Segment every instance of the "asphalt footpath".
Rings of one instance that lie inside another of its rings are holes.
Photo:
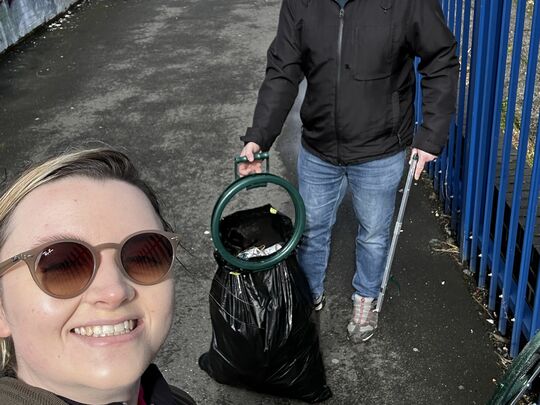
[[[275,0],[116,0],[89,0],[81,2],[59,19],[37,31],[0,56],[0,168],[2,177],[10,178],[30,162],[73,147],[91,147],[104,143],[127,151],[163,201],[165,213],[180,234],[185,248],[179,255],[184,267],[177,270],[177,311],[172,332],[156,361],[169,381],[187,391],[201,404],[296,404],[300,402],[218,384],[198,367],[197,358],[209,348],[212,331],[209,316],[209,287],[216,268],[209,224],[214,204],[233,179],[233,157],[242,147],[239,137],[250,124],[258,88],[264,74],[266,50],[275,32],[280,2]],[[350,315],[356,226],[349,196],[343,202],[333,234],[333,248],[326,284],[328,299],[325,309],[313,318],[318,325],[327,381],[335,395],[326,404],[486,404],[502,372],[492,341],[493,326],[486,321],[482,307],[473,300],[474,282],[460,264],[448,226],[428,179],[414,182],[392,269],[392,275],[376,334],[367,344],[354,344],[346,338],[346,326]],[[271,152],[271,172],[296,184],[295,164],[300,128],[298,109],[302,90],[280,137]],[[281,189],[270,187],[264,191],[246,192],[229,204],[229,212],[269,202],[284,212],[291,213],[291,201]]]

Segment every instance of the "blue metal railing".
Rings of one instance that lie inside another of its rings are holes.
[[[446,212],[451,218],[450,224],[459,241],[461,258],[475,275],[480,289],[487,289],[487,306],[498,315],[498,330],[511,337],[510,356],[516,356],[521,348],[540,328],[540,228],[537,212],[540,186],[540,144],[537,129],[531,124],[533,113],[540,34],[540,1],[514,0],[441,0],[441,5],[458,43],[457,51],[461,64],[455,120],[451,125],[447,147],[428,171]],[[416,116],[417,121],[421,121],[421,115]]]

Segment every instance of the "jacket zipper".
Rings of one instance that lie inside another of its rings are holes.
[[[344,20],[344,9],[340,5],[339,20],[339,28],[337,50],[337,76],[336,80],[335,101],[335,113],[334,111],[335,119],[335,126],[337,149],[337,159],[339,165],[340,163],[340,155],[339,151],[340,147],[340,143],[338,125],[338,95],[340,86],[341,74],[341,65],[342,47],[342,43]]]

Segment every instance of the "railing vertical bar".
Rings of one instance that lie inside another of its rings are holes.
[[[443,0],[442,3],[441,7],[445,16],[448,16],[448,6],[449,0]]]
[[[475,161],[473,157],[476,151],[476,135],[471,122],[476,114],[472,114],[475,110],[473,106],[473,101],[476,97],[478,90],[477,73],[478,60],[482,52],[482,47],[478,47],[479,41],[479,21],[482,14],[481,7],[483,0],[474,0],[474,10],[472,40],[469,79],[469,88],[467,96],[467,122],[465,143],[465,158],[463,176],[463,195],[461,219],[461,239],[460,243],[461,257],[462,261],[469,260],[470,242],[470,233],[471,227],[470,219],[472,202],[474,198],[473,180],[475,172]]]
[[[415,94],[415,133],[417,132],[418,128],[423,122],[422,108],[422,91],[421,86],[422,76],[418,72],[418,65],[421,60],[417,57],[414,61],[415,75],[416,79]],[[429,178],[433,178],[433,166],[430,162],[425,169],[428,173]]]
[[[439,201],[444,201],[444,194],[443,183],[441,174],[446,160],[447,148],[445,147],[441,152],[437,158],[433,163],[435,167],[434,168],[434,188],[438,195]],[[448,24],[449,14],[449,0],[443,0],[442,9]]]
[[[512,0],[503,0],[503,7],[500,24],[501,28],[500,33],[499,50],[497,68],[497,76],[495,82],[495,107],[493,116],[492,127],[489,164],[483,226],[482,246],[486,247],[490,238],[491,228],[491,224],[493,216],[493,203],[495,182],[498,157],[498,148],[501,131],[500,127],[501,121],[501,109],[506,71],[506,65],[512,4]],[[479,274],[482,276],[486,273],[488,262],[488,255],[486,254],[481,257]],[[492,282],[497,279],[498,271],[492,266]],[[500,255],[498,251],[493,250],[493,256]],[[479,287],[484,288],[486,283],[482,283]],[[492,257],[491,262],[493,263],[494,259]],[[496,292],[496,285],[495,288],[493,294]],[[490,294],[492,293],[490,288]]]
[[[457,44],[456,52],[459,57],[461,50],[461,37],[462,39],[461,33],[463,25],[463,0],[456,0],[455,24],[452,28]]]
[[[510,70],[510,78],[508,87],[507,108],[505,119],[505,124],[502,153],[502,158],[498,191],[495,231],[493,246],[493,258],[492,267],[493,275],[491,280],[488,305],[489,309],[494,310],[495,308],[499,282],[498,274],[502,248],[502,239],[504,216],[506,205],[506,196],[508,185],[509,168],[512,145],[513,127],[515,113],[521,57],[525,11],[525,0],[519,0],[517,7],[515,20],[514,38],[512,48],[512,58]],[[498,324],[499,331],[505,333],[506,329],[506,320],[501,317]],[[504,282],[502,288],[503,291],[505,289]]]
[[[415,121],[414,134],[417,134],[418,129],[422,122],[422,98],[421,81],[422,77],[418,71],[419,58],[417,56],[414,60],[414,68],[416,81],[415,84],[415,99],[414,103],[415,107]],[[429,164],[428,167],[429,170]]]
[[[531,47],[529,57],[534,54],[535,58],[532,63],[528,63],[527,70],[523,105],[519,138],[518,150],[514,180],[514,184],[512,200],[512,208],[510,217],[508,243],[505,263],[503,289],[503,297],[500,312],[500,319],[499,324],[502,331],[506,332],[507,320],[507,314],[509,309],[513,266],[519,217],[523,178],[529,127],[530,123],[531,107],[533,97],[536,66],[536,57],[538,50]],[[514,35],[518,35],[517,31]]]
[[[436,161],[436,165],[435,169],[436,171],[436,175],[438,179],[439,187],[438,191],[439,199],[442,201],[444,201],[446,197],[446,191],[444,183],[444,179],[445,169],[447,162],[448,147],[445,147],[441,152],[439,156]]]
[[[484,0],[475,0],[473,23],[472,48],[470,66],[468,99],[467,104],[467,124],[466,135],[464,176],[462,209],[461,222],[461,248],[462,260],[469,260],[470,249],[471,215],[471,206],[475,195],[474,192],[473,181],[476,167],[475,160],[477,137],[475,131],[471,128],[476,127],[472,121],[475,120],[477,108],[481,91],[479,87],[479,68],[481,65],[483,49],[480,45],[482,42],[483,35],[480,22],[483,21],[483,16]]]
[[[498,52],[495,57],[487,59],[494,65],[496,74],[494,91],[492,95],[493,99],[492,108],[490,114],[492,117],[489,123],[489,143],[486,139],[485,146],[481,149],[487,151],[489,145],[489,152],[487,156],[487,178],[482,174],[479,175],[480,180],[485,186],[485,200],[480,202],[483,206],[483,217],[481,241],[482,251],[482,256],[480,261],[478,283],[479,288],[485,288],[486,284],[486,275],[487,263],[489,259],[488,249],[490,237],[494,188],[497,161],[498,159],[498,145],[500,134],[500,106],[503,95],[508,39],[509,19],[511,11],[511,1],[507,0],[503,0],[503,8],[497,1],[497,9],[493,10],[492,17],[494,17],[490,22],[490,26],[501,28],[493,32],[493,40],[488,48]],[[487,77],[487,83],[493,82],[493,76]],[[486,116],[486,120],[490,118]]]
[[[470,122],[468,126],[469,144],[469,148],[467,152],[467,164],[466,196],[464,215],[464,230],[467,235],[463,235],[463,239],[467,241],[466,248],[471,271],[475,272],[476,251],[472,249],[472,242],[475,242],[474,212],[476,191],[475,180],[477,177],[478,168],[482,163],[478,158],[480,152],[478,149],[481,138],[482,129],[479,122],[483,106],[483,83],[485,60],[485,39],[487,28],[487,16],[489,13],[488,0],[477,0],[475,4],[475,23],[474,29],[478,34],[476,38],[473,38],[473,50],[478,52],[473,64],[474,68],[473,77],[473,82],[474,86],[473,90],[471,108],[475,113],[469,114]],[[479,16],[476,20],[476,12],[479,12]],[[468,238],[472,237],[472,241]],[[476,24],[478,20],[478,27]]]
[[[475,189],[477,194],[483,198],[474,198],[473,209],[473,215],[470,268],[475,272],[478,259],[477,252],[479,251],[478,246],[481,240],[484,203],[483,197],[486,190],[485,178],[489,155],[487,153],[489,141],[492,134],[491,128],[494,105],[494,89],[491,84],[493,81],[496,56],[495,52],[498,50],[498,28],[500,25],[500,2],[489,2],[487,8],[486,32],[484,45],[486,50],[484,62],[485,70],[482,78],[483,82],[483,95],[481,103],[481,112],[478,127],[474,128],[475,132],[480,136],[477,157],[477,172]],[[479,286],[484,287],[486,274],[479,274],[478,282]],[[484,255],[487,255],[487,250],[488,246],[482,246]]]
[[[444,200],[444,210],[445,214],[451,214],[453,190],[453,182],[450,180],[454,178],[454,167],[455,163],[454,159],[455,155],[455,139],[456,135],[455,122],[455,115],[451,121],[449,132],[449,139],[447,148],[445,152],[445,165],[443,166],[442,183],[445,191]],[[448,24],[451,30],[455,33],[456,19],[457,0],[450,0],[449,9]],[[459,57],[459,47],[455,50]]]
[[[456,135],[455,124],[455,119],[454,116],[451,120],[449,131],[449,139],[447,149],[446,164],[443,175],[443,181],[445,192],[444,206],[444,210],[445,214],[451,214],[451,205],[453,192],[451,179],[454,177],[453,158],[455,155],[455,139]]]
[[[516,227],[519,215],[519,203],[522,191],[522,181],[517,184],[518,178],[522,180],[527,150],[527,140],[529,136],[531,114],[538,57],[538,48],[540,41],[540,29],[538,21],[540,10],[539,2],[535,1],[534,5],[530,38],[525,92],[520,133],[520,142],[518,148],[518,160],[520,173],[516,172],[516,181],[515,188],[519,189],[514,193],[513,209],[516,213],[515,223],[511,221],[511,225]],[[539,166],[536,158],[533,165],[533,176],[528,201],[528,207],[522,248],[515,309],[515,318],[510,347],[510,354],[513,358],[518,353],[522,329],[524,307],[526,304],[525,297],[532,247],[532,241],[537,209]],[[540,144],[537,136],[535,148],[535,156],[538,157],[540,152]]]
[[[456,116],[456,143],[455,170],[452,205],[451,227],[455,230],[457,235],[460,235],[458,216],[461,212],[460,208],[462,203],[461,199],[462,177],[461,168],[462,170],[464,123],[465,99],[467,86],[468,60],[468,50],[470,27],[470,20],[471,0],[460,0],[459,3],[458,21],[460,25],[456,32],[456,38],[458,41],[458,48],[461,52],[460,69],[460,77],[458,91],[458,100]],[[461,29],[464,31],[461,36]],[[463,19],[462,14],[461,9],[463,9]]]
[[[535,292],[535,297],[534,302],[532,319],[530,331],[532,336],[537,333],[540,328],[540,277],[537,277]],[[537,269],[537,274],[540,274],[540,264]],[[538,133],[537,135],[537,143],[538,141]]]
[[[415,98],[415,125],[417,129],[421,124],[423,119],[422,116],[422,102],[421,79],[421,75],[417,72],[419,62],[419,58],[415,58],[414,63],[414,67],[416,74]]]
[[[449,10],[447,19],[448,25],[451,31],[454,31],[454,29],[456,17],[455,12],[456,14],[456,0],[450,0],[449,6]]]
[[[444,184],[444,178],[446,165],[448,154],[448,147],[445,147],[439,155],[435,163],[435,175],[436,181],[434,186],[437,191],[439,195],[439,200],[446,201],[446,190]],[[451,17],[450,0],[444,0],[443,7],[443,12],[446,18],[447,25],[448,25]]]

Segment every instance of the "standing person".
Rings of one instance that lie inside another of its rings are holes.
[[[37,404],[52,405],[115,404],[138,405],[195,405],[193,399],[180,389],[168,385],[158,369],[152,362],[167,336],[173,319],[174,301],[174,259],[179,240],[162,216],[156,196],[141,179],[129,159],[123,153],[101,148],[60,155],[34,166],[13,181],[0,196],[0,403],[14,405]]]
[[[259,92],[252,125],[243,137],[244,147],[240,154],[249,160],[238,167],[240,175],[261,172],[261,163],[253,160],[254,153],[269,150],[279,133],[297,95],[299,82],[305,77],[307,88],[300,114],[303,126],[297,165],[299,189],[306,206],[306,225],[303,241],[298,248],[298,259],[311,287],[315,310],[321,310],[325,304],[324,281],[330,249],[331,228],[335,222],[337,210],[349,186],[352,193],[355,214],[359,224],[356,240],[356,268],[353,280],[353,313],[347,328],[349,336],[356,341],[367,341],[377,328],[377,313],[373,311],[382,281],[397,188],[404,168],[405,150],[411,143],[419,158],[415,178],[419,178],[425,164],[436,158],[446,143],[451,116],[454,112],[459,65],[456,55],[456,41],[446,25],[438,0],[283,0],[276,37],[268,49],[266,74]],[[420,58],[418,69],[422,75],[423,121],[414,138],[415,56]]]

